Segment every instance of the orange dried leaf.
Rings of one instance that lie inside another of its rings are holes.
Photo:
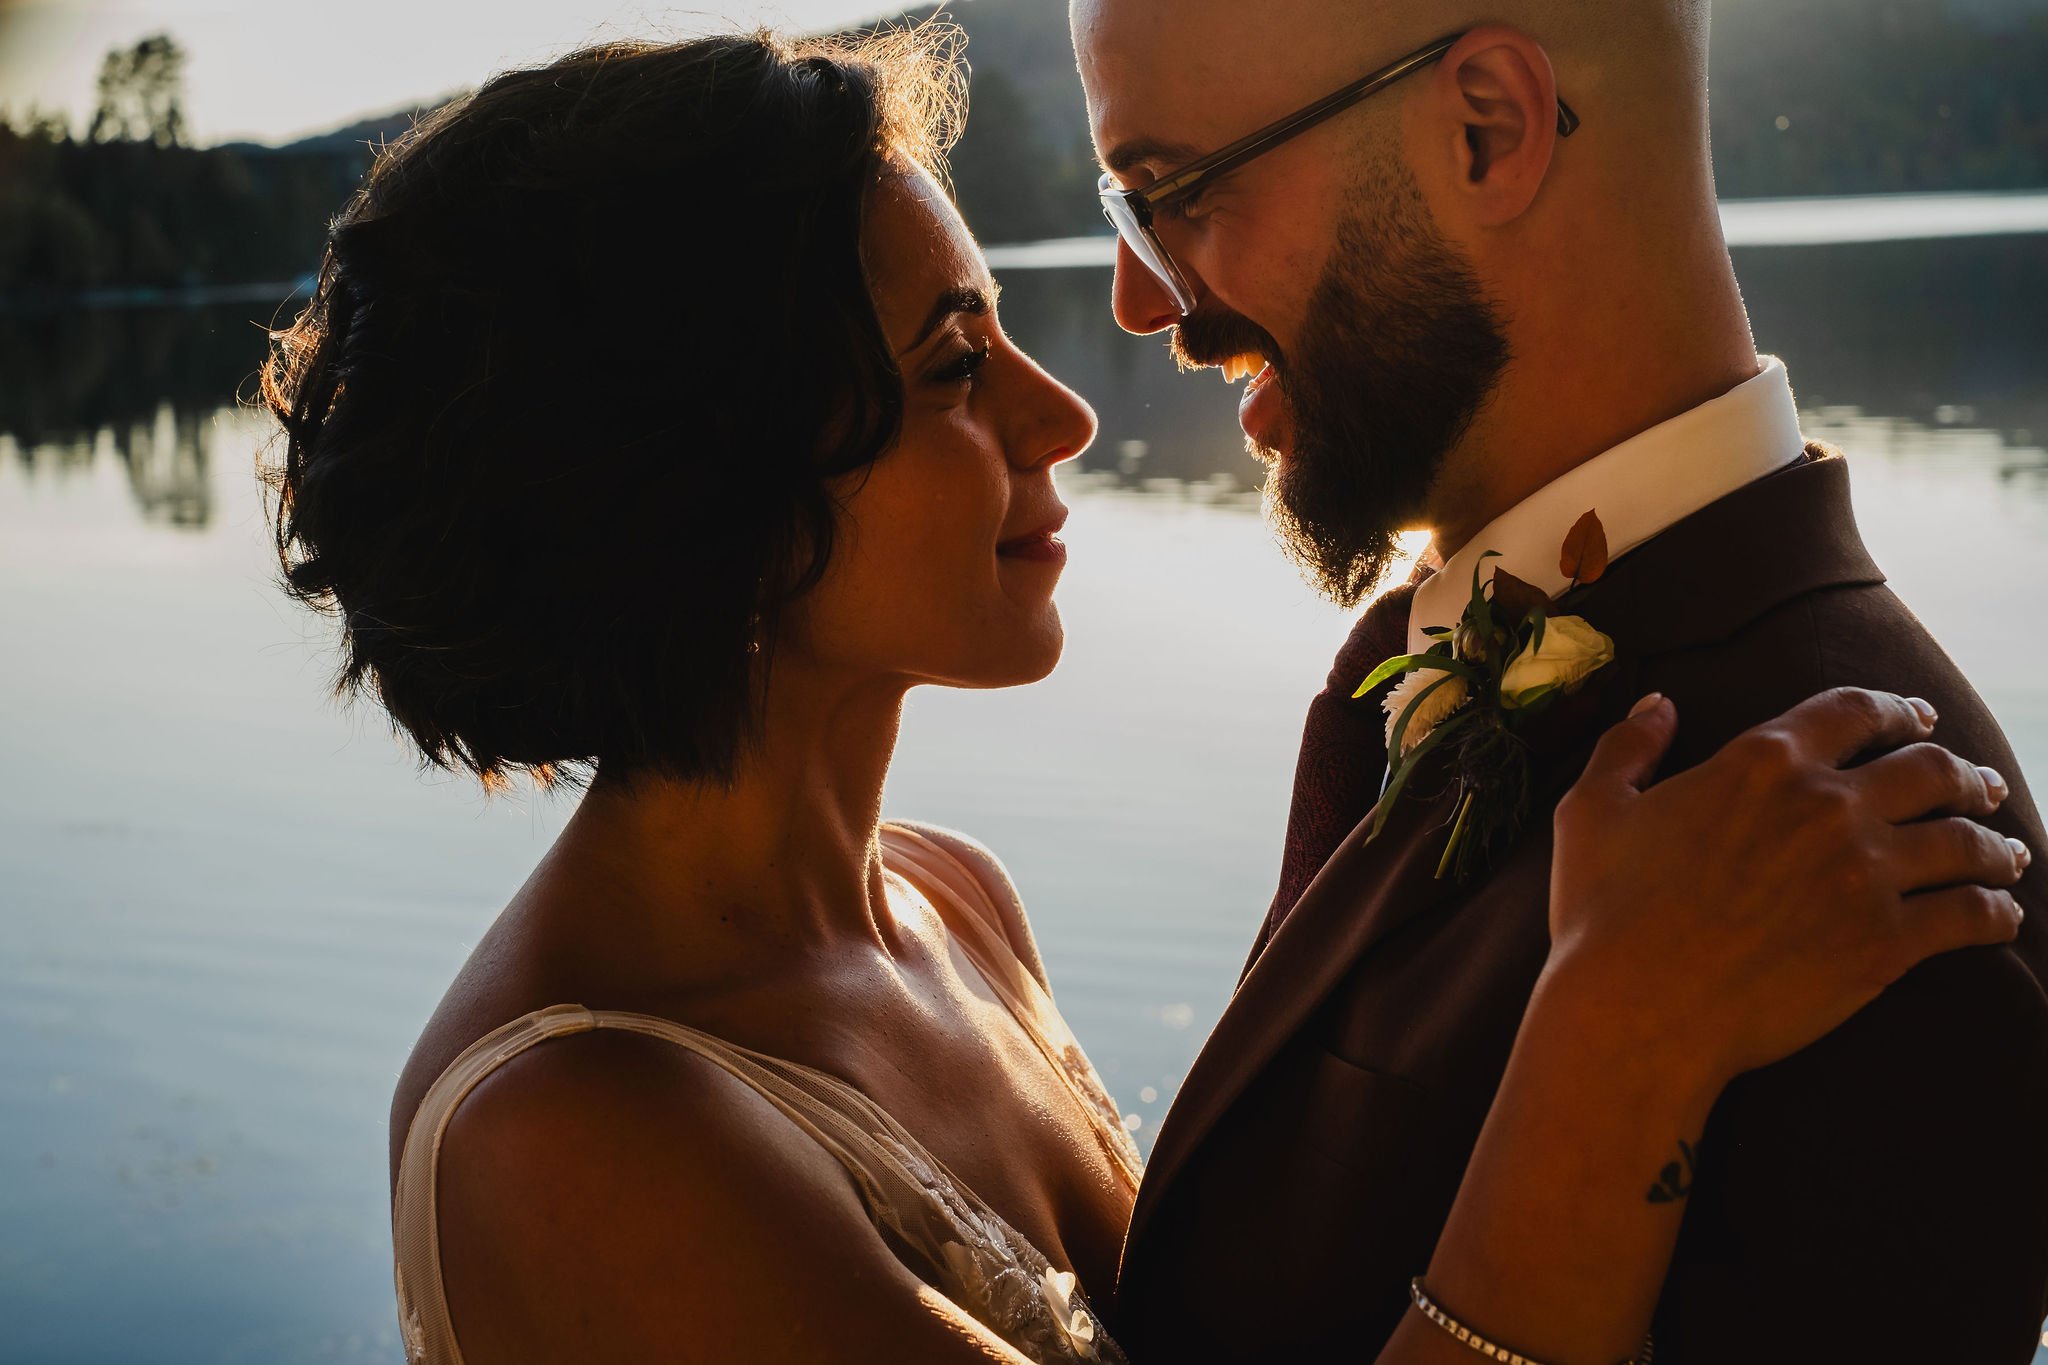
[[[1560,571],[1575,584],[1581,585],[1593,583],[1603,575],[1608,565],[1608,551],[1604,528],[1595,511],[1589,509],[1573,526],[1565,539],[1561,554]]]

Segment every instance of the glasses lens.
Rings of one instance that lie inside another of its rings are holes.
[[[1119,192],[1105,188],[1100,196],[1105,216],[1134,255],[1169,291],[1184,316],[1192,311],[1193,301],[1176,268],[1153,233],[1139,218],[1134,208]]]

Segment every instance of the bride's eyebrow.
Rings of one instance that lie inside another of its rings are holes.
[[[904,354],[914,351],[933,335],[947,320],[956,315],[985,316],[993,309],[999,289],[992,279],[986,287],[958,286],[943,291],[930,309],[913,340],[902,349]]]

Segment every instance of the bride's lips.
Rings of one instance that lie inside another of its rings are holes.
[[[1000,558],[1038,562],[1056,565],[1064,564],[1067,556],[1066,545],[1058,537],[1067,519],[1067,510],[1061,507],[1051,520],[1024,534],[999,542],[995,550]]]

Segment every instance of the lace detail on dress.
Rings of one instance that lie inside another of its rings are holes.
[[[955,1235],[938,1241],[933,1258],[932,1285],[1034,1362],[1103,1362],[1107,1365],[1124,1365],[1125,1357],[1101,1328],[1071,1272],[1056,1271],[1028,1240],[958,1186],[935,1160],[886,1134],[876,1134],[876,1139],[917,1183]],[[892,1217],[893,1209],[876,1209],[877,1216],[910,1245],[921,1240]]]
[[[404,1348],[408,1365],[423,1365],[426,1359],[427,1347],[426,1330],[418,1307],[408,1290],[402,1265],[395,1269],[395,1287]]]
[[[1117,1105],[1078,1042],[1069,1037],[1055,1056],[1061,1068],[1074,1083],[1077,1093],[1089,1107],[1116,1153],[1134,1174],[1142,1169],[1142,1157],[1129,1131],[1124,1125]]]

